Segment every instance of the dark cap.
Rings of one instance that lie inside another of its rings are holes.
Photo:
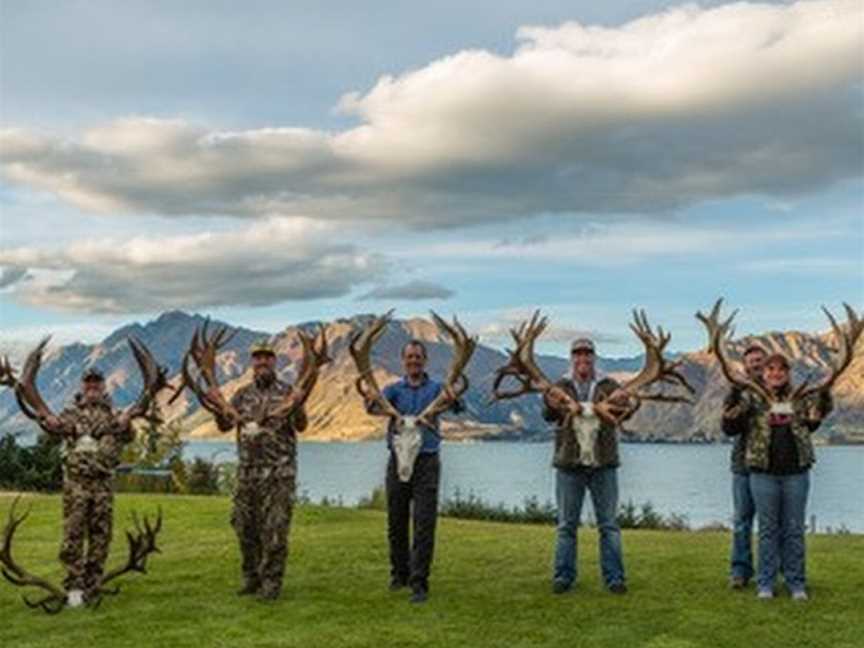
[[[104,382],[104,376],[102,372],[95,367],[91,367],[84,371],[81,378],[82,382]]]

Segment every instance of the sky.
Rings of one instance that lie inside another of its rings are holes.
[[[50,331],[58,341],[96,341],[123,323],[148,320],[168,309],[208,313],[236,324],[275,332],[289,324],[396,308],[397,317],[454,313],[488,344],[505,345],[507,330],[538,307],[552,319],[541,351],[563,353],[570,338],[585,333],[596,336],[603,356],[631,355],[641,349],[628,327],[632,308],[645,308],[652,322],[672,331],[672,351],[704,346],[704,333],[692,315],[721,296],[737,309],[739,334],[792,329],[818,332],[828,326],[819,306],[864,308],[864,12],[858,0],[759,3],[577,2],[336,2],[0,1],[0,340],[31,341]]]

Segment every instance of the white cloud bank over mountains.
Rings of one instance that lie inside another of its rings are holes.
[[[685,5],[614,27],[596,27],[570,22],[554,28],[524,27],[518,33],[519,46],[510,57],[477,50],[461,51],[416,70],[381,78],[369,92],[343,95],[337,109],[357,116],[359,124],[338,133],[294,127],[225,132],[188,121],[129,117],[89,129],[73,140],[11,127],[0,138],[3,176],[10,182],[53,194],[87,212],[244,217],[297,216],[336,221],[376,221],[420,228],[458,226],[549,213],[655,212],[712,199],[754,194],[781,198],[815,191],[841,179],[859,176],[864,160],[862,102],[864,27],[859,0],[828,0],[784,5],[739,3],[710,8]]]
[[[166,237],[139,237],[124,241],[110,239],[81,241],[59,249],[24,247],[0,250],[0,265],[6,268],[0,282],[27,304],[69,311],[100,313],[151,312],[177,308],[193,309],[231,305],[262,306],[289,300],[304,300],[348,295],[355,286],[376,282],[385,275],[389,263],[380,255],[362,251],[352,244],[333,242],[333,227],[302,219],[269,219],[237,231]]]

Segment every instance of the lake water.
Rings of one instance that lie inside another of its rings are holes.
[[[693,528],[720,521],[728,525],[731,518],[731,478],[729,470],[729,445],[621,444],[622,467],[619,471],[620,502],[631,500],[638,505],[650,501],[659,512],[684,514]],[[535,497],[541,502],[554,501],[554,471],[550,466],[552,451],[551,443],[486,442],[482,443],[445,443],[442,448],[442,494],[444,499],[453,497],[457,490],[463,495],[473,493],[489,503],[520,507],[527,497]],[[350,443],[322,443],[306,442],[299,445],[299,491],[316,502],[325,497],[353,504],[383,483],[387,452],[383,441]],[[833,446],[817,448],[817,463],[812,472],[808,515],[815,515],[818,529],[843,526],[856,533],[864,533],[864,446]],[[185,458],[201,457],[219,462],[236,460],[234,442],[192,441],[184,449]]]

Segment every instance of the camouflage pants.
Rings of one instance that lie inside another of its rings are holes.
[[[281,591],[284,569],[288,551],[288,536],[293,510],[296,475],[294,466],[271,469],[240,467],[232,517],[232,523],[238,538],[242,556],[242,571],[246,586],[266,595],[275,596]]]
[[[63,583],[67,590],[76,589],[91,591],[97,588],[100,584],[108,554],[112,536],[113,514],[113,494],[110,481],[96,481],[84,483],[66,479],[63,486],[63,539],[59,557],[66,569],[67,575]]]

